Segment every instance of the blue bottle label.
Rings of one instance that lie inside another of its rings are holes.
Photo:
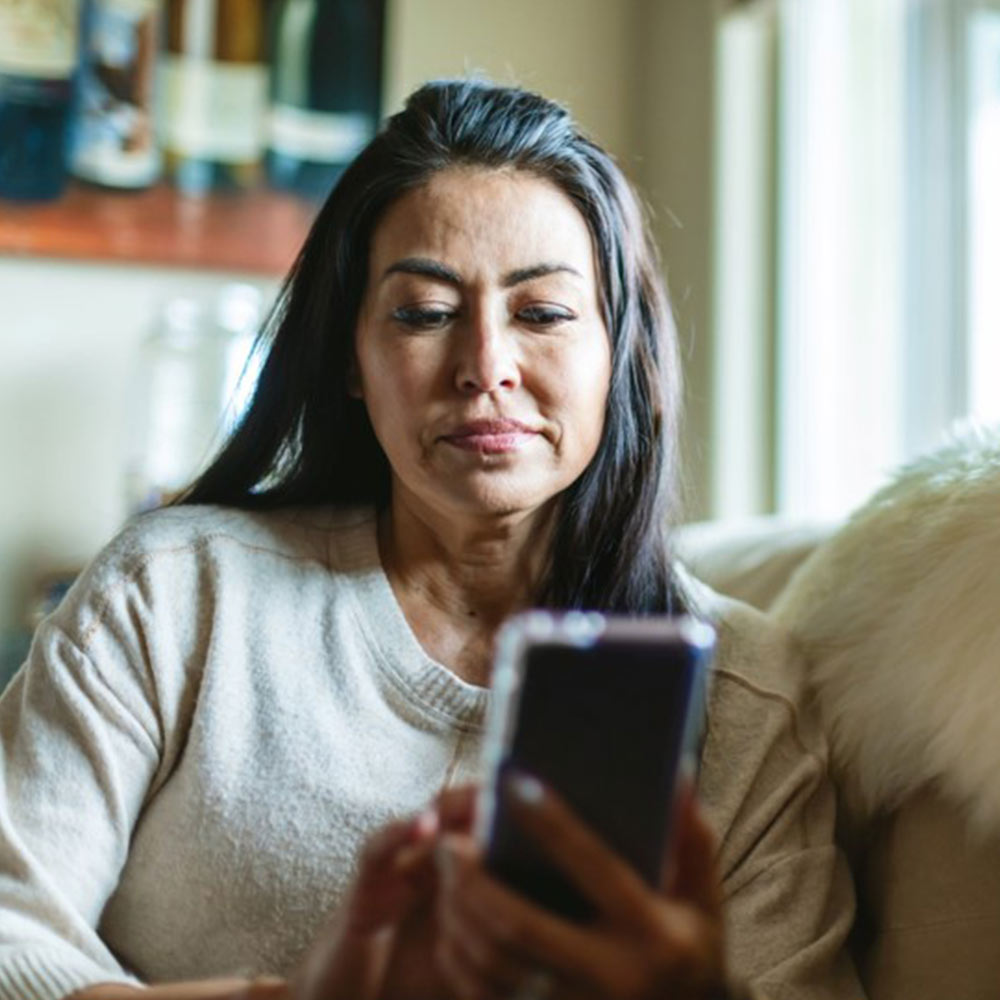
[[[101,183],[123,187],[138,187],[152,183],[159,173],[161,156],[154,136],[153,99],[155,60],[158,41],[157,20],[157,0],[98,0],[87,33],[73,169],[78,176]]]

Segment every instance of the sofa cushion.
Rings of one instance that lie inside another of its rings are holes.
[[[834,523],[806,522],[774,516],[730,521],[697,522],[683,526],[675,532],[675,543],[678,555],[695,576],[717,591],[763,610],[767,609],[795,570],[819,543],[834,530]]]
[[[863,905],[876,931],[873,943],[859,956],[862,976],[872,1000],[934,1000],[994,1000],[1000,992],[1000,839],[979,837],[971,831],[963,813],[934,790],[926,788],[908,798],[898,809],[874,822],[867,831],[865,853],[855,863]]]

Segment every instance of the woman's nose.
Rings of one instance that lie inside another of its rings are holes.
[[[473,317],[465,329],[458,331],[460,343],[455,373],[456,386],[464,393],[487,393],[516,388],[520,383],[520,372],[513,333],[507,330],[499,320],[486,316]]]

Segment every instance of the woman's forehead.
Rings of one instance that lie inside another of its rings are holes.
[[[592,242],[589,228],[576,206],[556,184],[523,170],[455,167],[434,174],[426,183],[402,196],[389,208],[374,232],[371,266],[379,275],[401,257],[428,257],[458,269],[513,269],[545,263],[563,263],[592,279],[594,272]]]

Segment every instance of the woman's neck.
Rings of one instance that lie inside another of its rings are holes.
[[[544,569],[552,518],[550,511],[486,518],[461,518],[422,509],[397,498],[379,519],[378,534],[380,555],[388,580],[414,633],[427,653],[471,683],[488,684],[494,634],[504,620],[516,611],[529,605]]]

